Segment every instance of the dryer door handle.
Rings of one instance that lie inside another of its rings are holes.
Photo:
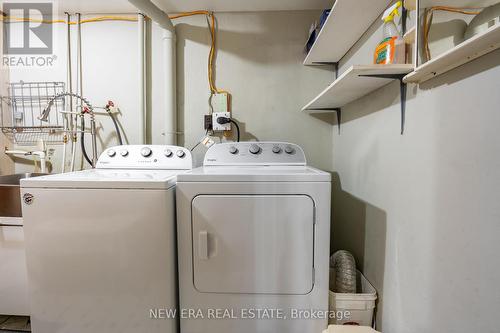
[[[205,230],[199,232],[198,237],[198,255],[201,260],[208,260],[209,258],[209,252],[208,245],[209,247],[208,240],[208,232]]]

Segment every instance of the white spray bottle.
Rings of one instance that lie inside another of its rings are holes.
[[[406,56],[405,43],[394,21],[396,15],[399,15],[399,10],[402,6],[402,2],[398,1],[384,12],[382,19],[384,21],[383,32],[383,39],[376,48],[374,56],[374,64],[404,64]]]

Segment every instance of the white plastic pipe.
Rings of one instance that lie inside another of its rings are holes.
[[[32,153],[34,156],[38,156],[40,160],[40,169],[41,173],[47,173],[46,166],[46,156],[45,152],[41,151],[36,151]]]
[[[66,12],[67,38],[67,72],[68,90],[71,94],[73,91],[72,68],[71,36],[71,27],[70,23],[71,19],[71,15]],[[70,116],[69,124],[65,127],[65,135],[70,138],[63,145],[63,155],[62,159],[61,172],[64,173],[66,169],[66,154],[68,141],[72,142],[71,143],[71,156],[70,171],[72,171],[73,165],[73,161],[74,154],[76,150],[76,144],[73,139],[73,126],[75,125],[73,122],[73,117]],[[69,95],[69,110],[73,112],[73,97]],[[65,114],[64,116],[67,123],[68,121]]]
[[[37,156],[40,160],[40,171],[43,173],[47,173],[46,166],[46,155],[45,151],[36,151],[30,152],[32,151],[12,150],[7,150],[6,149],[5,154],[10,155],[32,156]]]
[[[140,84],[139,93],[139,108],[140,112],[139,119],[139,125],[140,139],[142,144],[146,144],[146,109],[147,111],[146,102],[147,98],[146,97],[146,58],[145,54],[146,50],[145,33],[145,19],[143,14],[139,13],[138,16],[138,35],[139,67],[139,80]]]
[[[29,156],[31,152],[19,150],[5,150],[5,154],[10,155],[18,155]]]
[[[177,115],[176,92],[176,42],[175,29],[168,15],[149,0],[129,0],[129,2],[139,9],[141,13],[142,13],[149,17],[161,27],[164,29],[164,36],[163,38],[166,56],[166,64],[165,79],[166,85],[165,96],[167,108],[166,112],[165,131],[165,144],[176,144],[177,132]]]
[[[176,33],[174,27],[167,13],[166,13],[156,6],[152,1],[148,0],[129,0],[130,3],[140,10],[140,12],[151,18],[155,22],[165,29],[172,32],[172,33]]]
[[[165,80],[165,88],[166,108],[167,106],[165,117],[165,144],[170,145],[177,145],[177,114],[176,91],[176,34],[165,29],[163,39],[166,58],[165,67],[166,65]]]
[[[71,137],[70,133],[69,135],[68,119],[67,114],[63,114],[63,120],[64,126],[63,124],[64,140],[62,150],[61,172],[61,173],[65,173],[66,167],[66,158],[68,141],[72,139],[70,137],[68,140],[68,136]]]
[[[46,156],[47,148],[45,143],[43,139],[39,139],[38,141],[37,139],[37,151],[33,151],[32,153],[34,156],[38,156],[40,160],[40,168],[42,173],[46,173],[47,172],[46,167]]]
[[[77,86],[76,90],[78,95],[83,96],[82,85],[82,51],[81,28],[81,14],[77,12],[77,75]],[[70,169],[72,172],[75,171],[75,166],[78,136],[77,134],[78,128],[78,114],[69,116],[73,119],[72,136],[72,152],[71,165]],[[80,99],[80,109],[82,106],[82,102]]]

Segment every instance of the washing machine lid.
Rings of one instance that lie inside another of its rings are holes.
[[[70,188],[81,189],[85,188],[102,189],[166,189],[175,186],[178,173],[186,172],[188,170],[143,170],[93,169],[88,170],[30,178],[21,180],[21,187],[26,188]]]
[[[178,176],[178,182],[331,182],[331,174],[308,166],[205,166],[194,169]]]

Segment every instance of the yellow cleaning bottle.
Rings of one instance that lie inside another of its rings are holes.
[[[383,39],[376,48],[374,56],[374,64],[405,64],[405,43],[394,21],[395,16],[399,14],[399,10],[402,6],[402,2],[398,1],[384,12],[382,19],[384,21],[383,32]]]

